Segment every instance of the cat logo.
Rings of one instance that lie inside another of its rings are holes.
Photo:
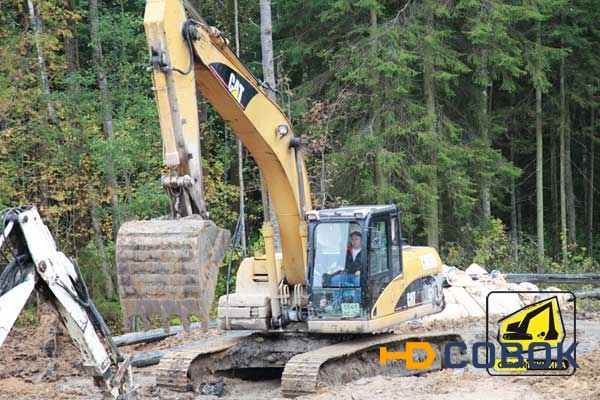
[[[236,75],[232,72],[231,71],[229,78],[228,85],[228,89],[234,98],[241,104],[242,102],[243,94],[245,90],[245,88],[240,81],[236,77]]]
[[[222,86],[230,93],[242,110],[245,110],[249,103],[258,93],[255,87],[240,74],[227,65],[222,63],[209,63],[209,68]]]

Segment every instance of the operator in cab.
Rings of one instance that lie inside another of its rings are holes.
[[[353,286],[359,286],[360,282],[361,257],[362,239],[361,232],[353,231],[350,235],[350,244],[348,247],[346,254],[345,267],[342,273],[336,275],[331,278],[331,285],[335,287],[338,286],[344,286],[348,285]]]
[[[346,254],[345,271],[347,273],[354,274],[359,277],[360,271],[361,266],[360,259],[360,255],[362,244],[362,237],[361,233],[357,231],[353,231],[350,235],[350,245]]]

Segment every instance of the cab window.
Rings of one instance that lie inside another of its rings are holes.
[[[369,258],[369,275],[374,276],[379,274],[388,272],[388,263],[387,240],[388,225],[386,219],[376,219],[371,221],[369,228],[370,235]]]
[[[382,292],[391,280],[391,275],[389,269],[388,256],[389,258],[388,247],[389,219],[383,218],[373,218],[369,224],[368,263],[369,274],[368,279],[368,304],[372,308]]]
[[[391,220],[391,243],[392,271],[394,277],[401,273],[401,241],[400,228],[399,223],[398,216],[392,216]]]

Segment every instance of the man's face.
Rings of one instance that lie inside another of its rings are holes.
[[[361,247],[361,236],[359,235],[352,235],[351,238],[351,244],[354,249],[360,249]]]

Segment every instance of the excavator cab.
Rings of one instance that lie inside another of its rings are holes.
[[[403,242],[401,234],[400,211],[396,205],[358,206],[308,212],[309,225],[308,262],[309,324],[310,330],[327,331],[331,329],[350,332],[371,331],[392,321],[399,323],[398,318],[410,319],[424,312],[439,311],[444,307],[439,275],[440,263],[436,253],[429,248],[412,247]],[[403,252],[408,256],[410,271],[403,271]]]
[[[400,249],[398,211],[395,206],[349,207],[319,211],[319,219],[309,217],[309,236],[311,240],[309,246],[310,314],[315,319],[368,319],[371,309],[381,290],[401,271],[402,259]]]

